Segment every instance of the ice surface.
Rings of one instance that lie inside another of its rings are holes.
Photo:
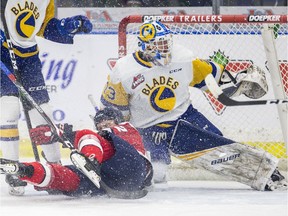
[[[20,197],[16,197],[8,195],[7,190],[7,186],[4,180],[4,175],[0,175],[0,182],[1,187],[0,196],[0,216],[40,216],[44,215],[55,216],[89,216],[93,215],[98,216],[176,216],[271,216],[288,216],[287,205],[287,191],[277,192],[263,192],[255,191],[244,185],[235,182],[211,181],[169,181],[166,187],[158,186],[145,197],[138,200],[121,200],[107,197],[81,198],[75,198],[59,195],[47,195],[46,192],[38,192],[34,190],[32,186],[26,187],[26,192],[24,196]]]

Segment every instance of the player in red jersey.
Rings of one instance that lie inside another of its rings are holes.
[[[65,124],[62,128],[66,136],[80,153],[99,165],[97,172],[101,176],[101,180],[113,191],[120,192],[137,192],[145,190],[145,187],[150,185],[152,176],[152,167],[149,161],[145,156],[146,152],[140,135],[136,129],[128,122],[123,122],[123,116],[120,112],[112,108],[106,108],[96,113],[94,119],[94,123],[98,132],[86,129],[83,130],[73,131],[71,125]],[[5,172],[9,172],[10,166],[16,166],[14,173],[22,180],[34,185],[43,190],[50,190],[67,195],[74,196],[89,195],[93,196],[106,194],[111,195],[105,188],[96,186],[80,171],[76,167],[72,165],[63,166],[59,164],[45,164],[38,162],[21,163],[9,160],[1,159],[0,169]],[[29,131],[34,142],[38,144],[48,144],[56,139],[48,125],[42,125]],[[133,196],[125,196],[125,198],[134,198]],[[146,191],[141,197],[146,195]]]

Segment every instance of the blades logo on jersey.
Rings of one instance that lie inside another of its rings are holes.
[[[169,111],[173,109],[176,103],[176,98],[174,93],[171,89],[164,86],[161,86],[157,88],[151,93],[150,100],[151,105],[156,111],[161,112],[165,112]]]
[[[24,5],[17,4],[17,6],[11,8],[11,10],[17,17],[15,25],[16,32],[22,37],[25,38],[30,38],[33,33],[35,29],[36,19],[38,19],[40,15],[38,11],[38,7],[32,2],[28,3],[29,2],[25,1]]]
[[[174,107],[176,103],[176,95],[174,91],[179,85],[179,82],[174,80],[172,77],[168,77],[160,76],[158,79],[154,78],[153,81],[152,85],[146,83],[145,88],[142,89],[142,93],[148,96],[150,101],[150,103],[154,110],[158,111],[159,112],[167,112],[173,110]]]

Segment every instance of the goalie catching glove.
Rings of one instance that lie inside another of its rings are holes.
[[[266,78],[265,73],[261,68],[255,65],[251,65],[250,67],[242,71],[238,72],[234,75],[235,74],[232,74],[226,70],[224,70],[221,76],[219,83],[223,91],[227,96],[232,97],[238,96],[242,94],[252,99],[256,99],[260,98],[265,95],[268,91],[268,87]]]

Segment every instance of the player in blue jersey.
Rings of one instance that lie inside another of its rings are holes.
[[[45,87],[45,82],[41,70],[41,63],[39,57],[39,52],[36,40],[36,35],[52,41],[67,44],[73,44],[73,38],[76,33],[89,33],[92,29],[92,24],[87,17],[80,15],[59,20],[54,17],[54,1],[50,0],[8,0],[5,9],[5,18],[11,41],[13,45],[17,64],[19,71],[19,75],[18,79],[29,93],[40,106],[51,116],[52,113],[48,105],[49,99],[48,93]],[[1,106],[0,129],[0,137],[2,153],[5,158],[17,161],[19,158],[19,141],[18,122],[20,113],[19,96],[18,90],[5,74],[1,72],[1,81],[0,98]],[[48,145],[42,145],[41,147],[48,162],[55,163],[60,162],[60,150],[58,142],[55,142]],[[1,45],[1,60],[12,72],[13,69],[3,28],[1,27],[0,33]],[[12,175],[6,175],[6,181],[11,186],[10,194],[21,195],[24,191],[22,186],[26,185]],[[23,106],[29,113],[33,127],[45,123],[43,119],[29,103],[24,103]],[[2,7],[5,1],[1,1]]]
[[[209,61],[195,58],[192,52],[186,48],[173,43],[173,37],[169,28],[159,21],[147,21],[140,27],[138,36],[140,49],[118,60],[111,72],[101,97],[102,106],[114,106],[121,110],[126,118],[130,120],[133,125],[137,127],[143,137],[145,146],[150,152],[154,170],[154,182],[165,182],[167,168],[171,161],[170,156],[175,156],[180,159],[216,173],[248,185],[258,190],[270,190],[287,186],[283,176],[279,174],[276,168],[278,160],[265,151],[241,144],[223,137],[221,131],[194,107],[190,100],[191,94],[188,87],[193,87],[207,90],[205,79],[212,76],[222,85],[224,91],[230,96],[243,94],[251,98],[258,98],[267,93],[267,85],[264,72],[258,67],[254,65],[248,69],[241,72],[241,76],[235,77],[223,69],[229,60],[220,52],[216,53]],[[272,174],[277,177],[271,178]]]

